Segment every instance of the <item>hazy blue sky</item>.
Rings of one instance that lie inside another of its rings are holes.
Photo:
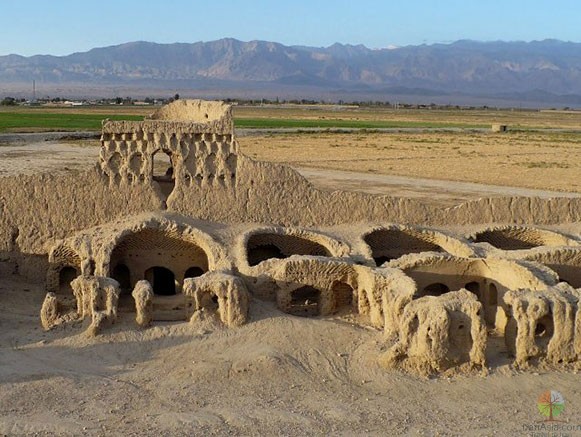
[[[491,40],[537,40],[551,38],[581,42],[581,0],[285,0],[205,0],[0,0],[0,55],[15,53],[26,55],[39,54],[62,55],[93,48],[140,40],[164,43],[208,41],[230,36],[244,41],[256,39],[276,41],[288,45],[328,46],[335,42],[357,44],[361,43],[371,48],[425,43],[450,42],[460,39]]]

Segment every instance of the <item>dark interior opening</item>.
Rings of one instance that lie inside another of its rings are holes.
[[[488,230],[490,231],[485,231],[478,234],[472,240],[477,243],[484,242],[488,243],[497,248],[504,250],[517,250],[530,249],[535,247],[542,246],[541,242],[533,241],[539,238],[531,238],[531,235],[527,238],[524,231],[512,230]]]
[[[213,313],[217,312],[219,309],[219,301],[218,296],[212,293],[204,293],[201,297],[201,305],[205,310],[210,312]]]
[[[464,288],[474,294],[480,299],[480,285],[478,282],[474,281],[466,284]]]
[[[382,265],[387,262],[388,262],[395,258],[388,256],[377,256],[379,257],[374,257],[374,260],[376,264],[378,267]]]
[[[120,295],[127,295],[131,293],[131,289],[130,274],[129,268],[124,264],[120,263],[121,264],[116,265],[112,273],[112,278],[118,281],[120,285]]]
[[[65,266],[60,270],[59,275],[59,292],[63,294],[72,293],[72,288],[70,284],[79,274],[76,268],[68,266]]]
[[[193,278],[198,277],[204,274],[205,273],[203,269],[199,267],[195,266],[187,269],[184,275],[184,279],[189,278]]]
[[[166,268],[157,266],[149,269],[145,272],[145,277],[151,284],[153,288],[154,294],[164,296],[176,295],[176,290],[175,277],[172,271]]]
[[[321,244],[298,236],[270,233],[255,234],[250,237],[247,244],[247,258],[250,266],[254,266],[268,259],[281,259],[296,255],[331,256],[331,253]]]
[[[274,258],[279,259],[285,258],[285,256],[280,249],[276,246],[272,244],[266,244],[262,245],[259,245],[255,247],[248,251],[249,261],[249,265],[252,266],[256,265],[265,260]]]
[[[498,292],[497,288],[495,284],[490,284],[489,287],[489,298],[488,300],[490,305],[497,306],[498,304]]]
[[[291,304],[289,310],[289,314],[306,317],[309,316],[315,316],[319,315],[319,309],[320,291],[311,286],[304,286],[291,292]]]
[[[333,294],[335,303],[335,310],[348,309],[352,309],[353,299],[353,289],[348,283],[338,281],[333,284],[332,289]]]
[[[473,341],[471,333],[471,321],[469,316],[459,311],[455,311],[450,323],[449,330],[449,342],[448,357],[454,361],[462,361],[469,360],[469,352],[472,347]]]
[[[535,329],[535,345],[545,352],[554,333],[554,325],[553,318],[551,312],[537,321]]]
[[[153,156],[153,169],[152,167],[153,180],[158,183],[164,196],[167,199],[175,187],[174,170],[170,152],[158,151]]]
[[[450,291],[449,287],[444,284],[440,283],[436,283],[428,285],[424,288],[423,293],[424,296],[439,296],[449,292]]]
[[[546,262],[540,259],[538,260],[557,273],[559,277],[559,282],[564,282],[570,285],[574,288],[581,288],[581,265],[567,264],[550,262]]]
[[[377,267],[388,261],[399,258],[404,255],[414,253],[429,252],[446,252],[443,248],[428,238],[424,238],[420,233],[412,230],[390,229],[378,229],[364,236],[364,240],[370,248]]]

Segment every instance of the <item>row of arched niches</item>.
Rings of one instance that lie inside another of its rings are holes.
[[[283,311],[298,315],[320,315],[352,310],[356,312],[361,305],[361,283],[357,283],[357,274],[348,273],[358,268],[367,270],[396,269],[414,281],[416,288],[414,297],[436,296],[464,288],[474,293],[483,305],[487,322],[494,326],[503,292],[513,289],[540,287],[545,283],[566,282],[576,288],[581,287],[581,246],[576,237],[548,230],[530,227],[508,226],[483,229],[468,235],[456,235],[446,232],[418,227],[395,225],[372,226],[352,239],[341,237],[340,233],[280,227],[255,227],[231,238],[232,244],[223,244],[226,238],[185,223],[163,219],[126,227],[118,224],[110,229],[101,227],[62,241],[51,250],[47,288],[62,295],[70,294],[70,281],[80,274],[92,274],[111,277],[117,280],[121,287],[120,308],[131,308],[131,291],[137,281],[147,279],[161,302],[167,299],[167,304],[159,307],[175,308],[179,320],[180,296],[184,279],[198,277],[209,271],[219,270],[233,272],[244,279],[250,291],[259,298],[276,300]],[[319,288],[321,272],[312,266],[332,263],[339,268],[329,270],[328,289]],[[284,283],[291,262],[303,265],[305,271]]]

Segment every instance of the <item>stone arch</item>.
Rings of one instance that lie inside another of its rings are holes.
[[[340,311],[348,310],[352,312],[358,312],[360,307],[359,299],[361,294],[354,266],[339,260],[327,259],[320,257],[295,257],[281,261],[272,276],[276,281],[276,287],[275,294],[278,307],[283,311],[313,314],[324,316],[330,315]],[[313,295],[309,297],[302,296],[301,293],[310,291]],[[302,306],[308,299],[308,305]],[[300,300],[305,297],[302,304]],[[291,306],[295,310],[289,310]]]
[[[152,154],[151,165],[151,169],[152,179],[158,184],[165,199],[168,199],[175,187],[175,176],[174,171],[175,171],[172,153],[163,149],[160,149]]]
[[[411,259],[402,259],[398,266],[415,281],[419,290],[424,290],[415,297],[426,295],[426,289],[436,284],[443,284],[450,290],[455,291],[468,286],[473,287],[477,283],[480,290],[478,298],[483,307],[484,317],[489,327],[496,328],[499,332],[503,332],[507,322],[506,309],[502,306],[503,296],[507,291],[520,289],[543,290],[549,285],[556,283],[554,278],[550,277],[548,269],[542,270],[542,266],[526,265],[522,262],[499,259],[459,258],[447,255],[426,255]],[[429,294],[442,293],[435,289],[428,289]]]
[[[177,281],[176,293],[180,293],[182,284],[187,271],[195,267],[204,272],[208,271],[213,262],[211,254],[202,247],[203,245],[175,231],[147,227],[139,230],[125,232],[111,245],[107,261],[108,266],[117,266],[121,264],[126,266],[130,273],[131,289],[138,280],[147,279],[156,288],[154,283],[155,277],[162,278],[163,274],[161,270],[157,271],[157,276],[150,268],[157,267],[167,269],[171,271]],[[105,275],[109,275],[108,269],[103,269]],[[153,278],[148,278],[146,274],[147,271]]]
[[[502,227],[496,227],[485,229],[470,236],[469,239],[477,243],[486,242],[499,249],[506,250],[525,250],[543,246],[566,246],[573,245],[578,246],[580,242],[570,239],[563,235],[556,232],[531,227],[517,226],[506,226]]]
[[[286,312],[293,315],[308,317],[320,315],[320,307],[321,291],[311,286],[303,286],[290,292],[290,302]]]
[[[378,267],[387,262],[402,257],[403,255],[426,252],[450,253],[458,256],[469,257],[474,255],[469,246],[461,241],[432,230],[395,225],[388,227],[382,227],[376,228],[363,235],[363,240],[367,245],[371,251],[371,255]]]
[[[169,268],[158,266],[152,266],[145,271],[144,274],[145,279],[151,284],[155,295],[166,296],[172,296],[177,294],[177,290],[175,274]]]
[[[346,255],[349,251],[348,247],[344,244],[325,235],[299,229],[285,228],[276,228],[257,229],[243,236],[241,241],[243,246],[242,250],[245,255],[245,261],[251,267],[255,266],[269,259],[284,259],[294,255],[322,256],[326,257],[341,256]]]
[[[188,268],[184,274],[184,279],[189,278],[193,278],[198,277],[204,274],[205,272],[203,269],[197,266],[193,266]]]
[[[62,287],[63,280],[68,280],[69,283],[76,277],[82,274],[82,261],[81,257],[77,251],[63,241],[52,249],[49,254],[49,267],[47,271],[46,284],[47,291],[52,292],[59,293],[63,292]],[[76,273],[74,277],[70,277],[73,271]],[[63,272],[64,269],[67,269],[68,274]],[[67,293],[72,290],[70,289],[65,292]],[[62,277],[65,274],[66,278]]]
[[[533,251],[526,259],[541,263],[558,274],[560,281],[566,282],[575,288],[581,288],[581,248],[577,247],[562,247],[558,248],[549,248]]]
[[[250,266],[254,266],[270,258],[286,258],[295,255],[331,256],[330,252],[326,247],[319,243],[300,236],[279,234],[275,233],[258,233],[252,235],[248,240],[246,248],[248,262]]]
[[[80,273],[78,269],[74,267],[70,266],[64,266],[60,268],[58,275],[58,290],[59,294],[64,295],[72,295],[72,288],[70,284],[74,279],[78,277]]]
[[[105,232],[110,240],[101,246],[99,252],[94,256],[97,261],[96,274],[103,276],[110,276],[115,265],[120,262],[119,252],[131,247],[159,254],[161,251],[153,252],[158,248],[162,249],[161,253],[172,254],[172,248],[178,247],[185,251],[192,250],[196,251],[196,257],[188,260],[180,258],[183,263],[180,269],[174,269],[177,278],[183,278],[186,270],[192,267],[198,267],[205,272],[215,269],[218,263],[220,268],[229,268],[230,264],[226,263],[224,248],[208,234],[199,229],[192,227],[177,220],[169,220],[156,216],[146,218],[136,224],[134,220],[128,222],[132,225],[119,229],[119,224],[110,230]],[[143,279],[132,267],[129,263],[125,263],[131,271],[131,286],[133,287],[138,280]],[[171,256],[161,262],[161,265],[172,261]]]
[[[450,291],[450,288],[446,285],[442,283],[437,282],[435,283],[430,284],[423,288],[422,293],[421,291],[422,296],[440,296]]]
[[[366,244],[370,247],[373,259],[378,266],[393,259],[396,259],[406,254],[425,252],[445,252],[442,247],[426,238],[422,238],[414,233],[400,229],[385,229],[381,228],[373,231],[365,235],[363,238]]]
[[[333,299],[333,303],[334,311],[348,310],[352,310],[355,300],[354,291],[353,287],[349,284],[345,282],[341,281],[334,281],[331,287],[331,291]]]
[[[464,288],[474,294],[480,299],[481,295],[481,290],[480,283],[477,281],[472,281],[465,284]]]

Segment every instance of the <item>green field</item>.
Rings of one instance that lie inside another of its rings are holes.
[[[581,111],[564,111],[456,110],[433,110],[419,109],[397,110],[381,108],[349,108],[342,110],[336,110],[331,107],[312,108],[307,106],[280,107],[234,106],[233,110],[236,127],[251,129],[278,129],[282,128],[301,129],[315,128],[328,129],[361,129],[372,130],[386,128],[415,128],[419,129],[442,128],[460,128],[465,129],[490,128],[492,123],[508,124],[510,131],[520,131],[553,128],[578,131],[581,121]],[[95,105],[70,108],[49,106],[37,107],[0,107],[0,132],[32,132],[49,131],[100,130],[102,119],[138,121],[158,108],[147,106],[124,106],[120,105],[102,106]]]
[[[42,131],[54,131],[100,130],[103,118],[109,118],[112,120],[142,120],[144,117],[132,115],[109,115],[105,116],[100,114],[57,113],[48,113],[37,111],[28,113],[18,112],[0,112],[0,132],[19,132]]]
[[[66,110],[62,112],[44,111],[40,109],[28,111],[0,112],[0,132],[67,131],[90,130],[100,130],[102,119],[107,118],[114,120],[143,120],[143,115],[112,113],[79,113]],[[270,118],[257,118],[235,117],[235,125],[240,128],[261,129],[290,128],[321,128],[325,129],[338,128],[376,129],[387,128],[473,128],[486,127],[486,125],[451,122],[423,121],[395,120],[360,120],[336,118],[332,119]]]

